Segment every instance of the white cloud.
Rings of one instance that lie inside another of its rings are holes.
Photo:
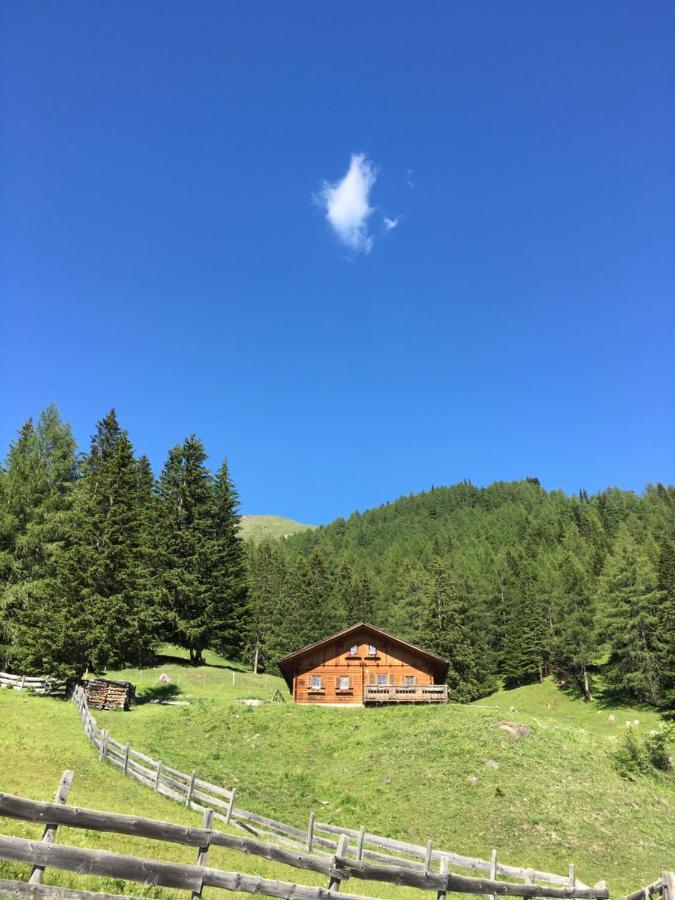
[[[414,172],[412,168],[409,168],[407,172],[407,178],[406,178],[408,186],[411,190],[415,188],[414,176]]]
[[[392,230],[396,228],[399,224],[400,216],[396,216],[394,219],[388,218],[390,217],[384,216],[383,223],[385,228],[387,232]]]
[[[351,158],[349,169],[343,179],[333,184],[325,182],[319,199],[325,208],[328,221],[342,243],[356,252],[370,253],[373,243],[373,238],[368,231],[368,219],[374,210],[369,204],[369,195],[377,176],[374,166],[363,154],[354,154]]]

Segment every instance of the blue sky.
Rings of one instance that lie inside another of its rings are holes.
[[[147,453],[158,471],[169,447],[194,431],[204,440],[215,466],[227,455],[247,513],[276,513],[321,523],[412,491],[469,478],[476,484],[535,475],[549,488],[598,490],[610,484],[640,490],[648,481],[674,481],[675,443],[673,338],[675,331],[675,6],[658,2],[237,2],[35,3],[5,2],[0,11],[0,295],[2,299],[0,445],[4,449],[23,420],[54,399],[85,449],[96,421],[114,405],[138,452]],[[352,183],[336,195],[355,155]]]

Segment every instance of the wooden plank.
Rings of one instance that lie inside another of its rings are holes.
[[[425,857],[424,864],[424,868],[425,872],[429,872],[431,868],[431,862],[432,858],[433,848],[432,840],[430,839],[427,844],[426,852]]]
[[[3,897],[32,900],[143,900],[143,898],[126,895],[72,889],[50,885],[37,884],[33,885],[26,882],[11,880],[0,880],[0,896]]]
[[[368,832],[365,837],[365,843],[384,849],[403,852],[423,860],[426,852],[426,847],[409,843],[404,841],[384,837]],[[532,872],[536,881],[540,881],[567,886],[569,882],[568,876],[504,864],[499,864],[497,868],[497,874],[522,878],[526,878]],[[433,850],[433,858],[439,860],[444,856],[448,857],[449,864],[477,871],[490,872],[490,861],[479,858],[470,857],[450,851],[440,850]],[[317,831],[323,831],[334,834],[347,834],[351,837],[358,837],[358,832],[355,830],[318,822],[314,825]],[[588,887],[577,879],[577,887]],[[364,849],[364,856],[368,855],[368,851]],[[401,860],[401,864],[405,864],[405,860]]]
[[[316,817],[314,812],[310,812],[309,816],[307,836],[307,850],[310,854],[312,852],[314,835],[314,825]]]
[[[606,888],[597,888],[576,889],[542,886],[534,884],[518,884],[464,876],[451,873],[444,875],[396,866],[375,865],[349,859],[336,855],[336,864],[356,877],[426,889],[443,890],[464,893],[480,894],[493,893],[499,895],[524,897],[579,898],[586,900],[608,900],[609,894]]]
[[[192,793],[193,793],[196,775],[196,773],[193,769],[187,792],[186,797],[185,805],[189,807],[192,797]]]
[[[232,809],[229,802],[225,803],[222,799],[214,797],[195,788],[192,795],[195,798],[207,803],[211,804],[224,811],[225,816],[226,814],[232,815]]]
[[[647,886],[633,892],[625,897],[624,900],[643,900],[646,890],[650,896],[651,895],[662,893],[664,889],[665,885],[663,877]]]
[[[356,858],[360,860],[363,856],[364,843],[365,837],[365,826],[361,826],[358,836],[357,843],[356,854]]]
[[[206,867],[208,859],[209,840],[205,844],[199,847],[197,858],[197,865],[201,867]],[[209,809],[204,810],[202,826],[205,831],[210,832],[212,828],[213,811]],[[200,890],[192,892],[192,900],[201,900],[202,892],[202,887]]]
[[[157,765],[157,761],[143,753],[131,747],[130,750],[130,755],[138,758],[152,766],[155,770]]]
[[[67,800],[74,776],[73,770],[65,770],[62,775],[60,782],[55,795],[54,804],[64,806]],[[42,841],[46,843],[53,843],[55,839],[58,825],[53,823],[45,824]],[[29,878],[29,884],[37,884],[41,883],[44,872],[44,867],[34,865]]]
[[[338,842],[336,854],[333,860],[333,867],[331,871],[328,887],[328,891],[339,891],[342,878],[346,876],[343,871],[342,873],[338,864],[338,857],[345,857],[347,852],[349,839],[347,835],[342,835]]]
[[[209,868],[161,861],[128,855],[54,844],[50,845],[0,835],[0,858],[21,862],[33,862],[82,874],[116,878],[155,886],[194,891],[199,891],[202,885],[281,898],[285,900],[364,900],[356,895],[334,893],[323,888],[311,887]]]
[[[496,880],[497,872],[497,850],[493,849],[491,854],[490,867],[489,874],[490,880]],[[495,900],[494,894],[490,895],[491,900]]]
[[[449,866],[447,858],[443,857],[440,862],[440,875],[447,875],[449,870]],[[437,893],[437,900],[446,900],[447,893],[444,889],[440,889]]]
[[[322,874],[328,874],[331,866],[331,859],[293,850],[286,850],[274,844],[261,842],[216,831],[178,825],[162,821],[77,807],[69,807],[21,798],[0,793],[0,816],[38,823],[55,821],[58,825],[95,831],[115,833],[197,847],[209,846],[220,846],[296,867],[309,869]],[[213,813],[214,818],[222,818],[218,814]]]
[[[662,873],[662,880],[664,884],[664,896],[663,900],[675,900],[675,872],[668,871]]]
[[[226,824],[229,824],[230,820],[231,819],[237,792],[236,788],[233,788],[232,795],[228,807],[226,815]],[[213,797],[212,800],[213,803]]]
[[[231,791],[213,784],[196,777],[195,781],[195,785],[208,793],[213,792],[229,799],[231,795]]]

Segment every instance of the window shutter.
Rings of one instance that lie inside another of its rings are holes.
[[[353,682],[352,677],[353,676],[349,675],[349,689],[351,690],[353,687]]]

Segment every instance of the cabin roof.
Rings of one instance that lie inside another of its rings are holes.
[[[360,629],[364,629],[383,637],[394,643],[413,651],[417,654],[431,661],[434,665],[436,678],[440,681],[445,679],[449,665],[448,660],[432,652],[419,647],[367,622],[359,622],[345,629],[304,647],[283,658],[278,662],[278,666],[290,690],[292,690],[293,668],[292,664],[305,654],[337,639],[344,638]]]

